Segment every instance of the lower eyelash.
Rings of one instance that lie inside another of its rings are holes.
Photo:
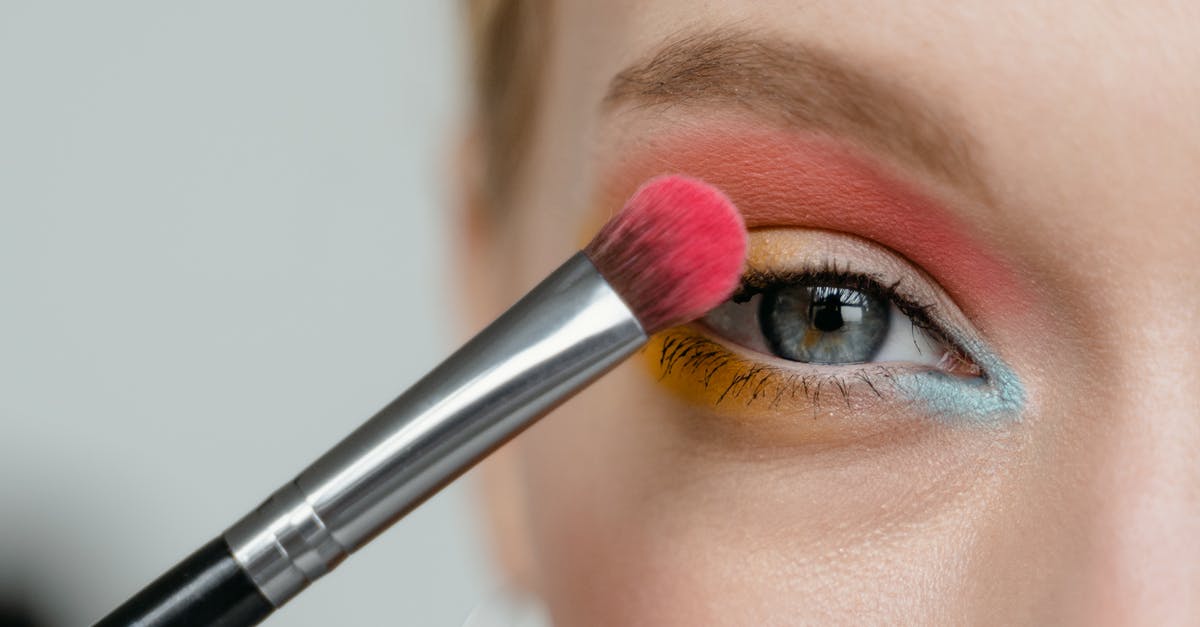
[[[785,400],[797,401],[802,399],[812,404],[815,411],[821,408],[822,400],[830,394],[838,394],[849,409],[856,391],[863,390],[879,399],[886,399],[885,394],[891,392],[896,368],[880,365],[853,368],[853,372],[845,375],[830,373],[799,374],[767,364],[756,364],[733,354],[728,348],[696,332],[682,328],[668,332],[663,336],[659,364],[662,378],[676,374],[697,376],[699,381],[707,390],[719,375],[729,380],[715,401],[716,405],[735,399],[744,399],[746,406],[765,399],[773,409]]]

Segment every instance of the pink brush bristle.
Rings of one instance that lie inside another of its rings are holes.
[[[747,235],[743,219],[731,201],[719,190],[699,180],[679,175],[668,175],[650,179],[634,194],[619,213],[607,223],[585,249],[586,254],[609,283],[624,299],[649,334],[696,319],[729,298],[738,285],[745,261]]]

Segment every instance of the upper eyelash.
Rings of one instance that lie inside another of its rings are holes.
[[[754,295],[775,287],[800,284],[811,284],[847,288],[877,296],[896,304],[901,311],[911,318],[922,323],[922,329],[937,330],[929,313],[937,307],[934,303],[922,304],[900,293],[901,279],[889,284],[874,275],[853,270],[847,265],[840,268],[834,262],[828,262],[821,267],[796,271],[779,271],[750,268],[743,275],[738,289],[732,297],[733,302],[746,302]]]

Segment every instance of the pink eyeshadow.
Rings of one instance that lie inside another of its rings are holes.
[[[930,273],[952,295],[967,314],[981,313],[976,306],[1009,315],[1027,312],[1031,299],[1010,268],[971,234],[964,221],[930,197],[831,139],[807,136],[769,134],[761,130],[742,132],[727,130],[714,134],[682,133],[645,142],[641,153],[619,165],[606,192],[623,199],[642,181],[657,174],[675,172],[701,178],[723,190],[741,209],[748,227],[775,226],[800,226],[845,232],[867,238],[891,248]]]

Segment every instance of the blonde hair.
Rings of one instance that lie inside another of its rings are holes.
[[[529,148],[536,120],[545,57],[548,47],[551,0],[466,0],[466,14],[469,30],[475,101],[474,115],[482,148],[483,190],[491,207],[502,208],[508,203],[513,181]]]

